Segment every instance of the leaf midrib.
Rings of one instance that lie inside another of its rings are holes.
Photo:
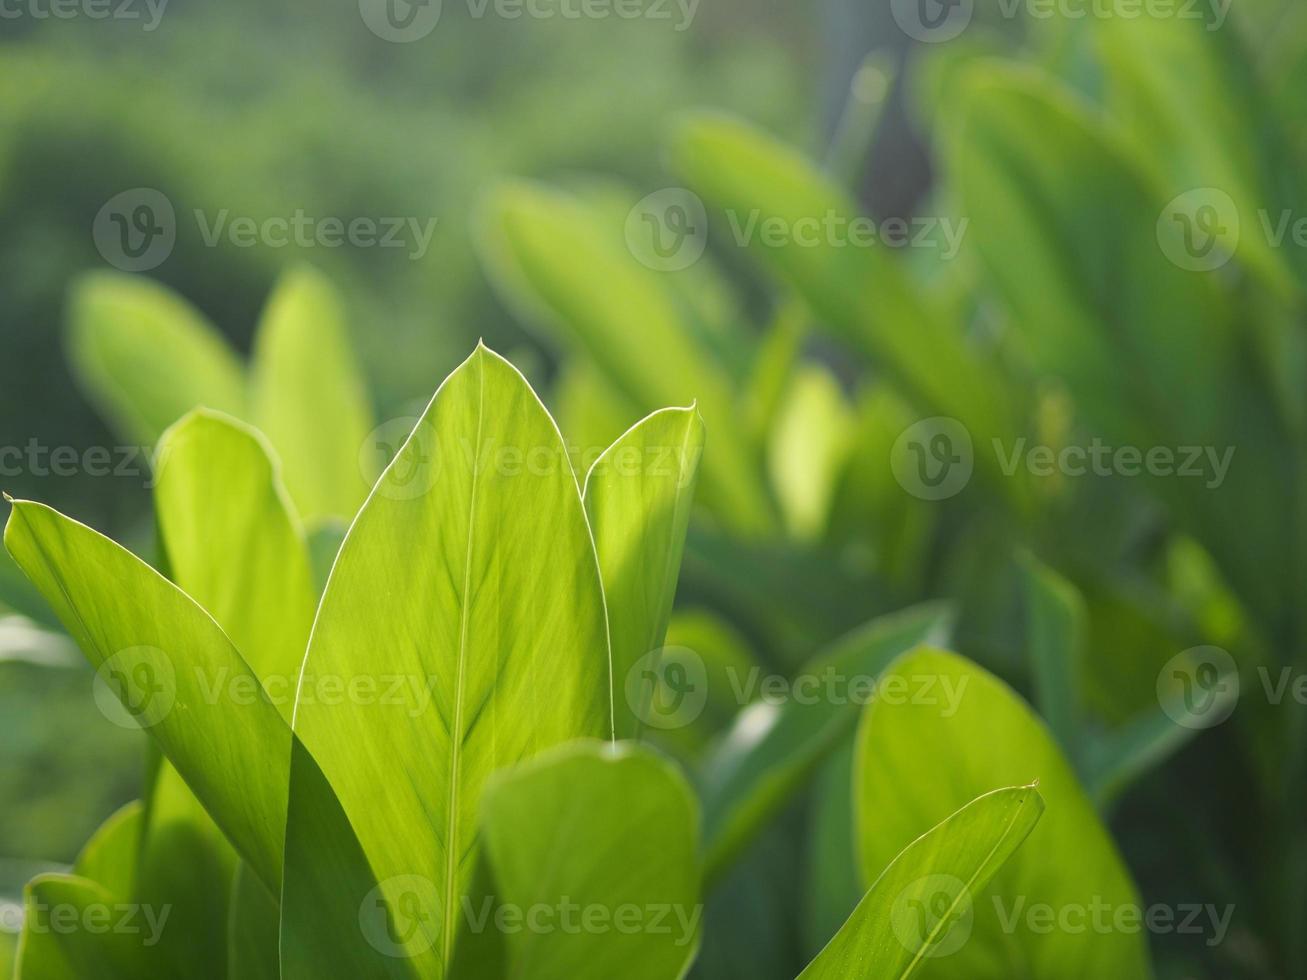
[[[463,584],[461,595],[460,634],[456,663],[454,716],[451,728],[451,750],[449,792],[447,796],[448,816],[445,846],[446,862],[443,903],[445,914],[443,942],[443,964],[447,975],[452,963],[456,881],[457,827],[460,781],[461,749],[463,738],[463,707],[470,612],[470,592],[474,533],[479,482],[484,413],[484,357],[478,352],[477,362],[478,374],[477,430],[473,460]]]

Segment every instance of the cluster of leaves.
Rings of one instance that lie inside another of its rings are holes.
[[[1140,840],[1183,820],[1194,836],[1146,856],[1165,878],[1164,893],[1232,902],[1241,939],[1212,953],[1180,944],[1164,957],[1166,972],[1218,970],[1220,975],[1300,975],[1304,969],[1305,712],[1245,696],[1231,723],[1208,735],[1202,758],[1162,766],[1195,734],[1159,709],[1159,687],[1177,680],[1163,664],[1201,642],[1230,650],[1248,691],[1261,670],[1305,670],[1301,593],[1306,581],[1302,314],[1307,272],[1302,253],[1269,240],[1263,223],[1301,215],[1303,150],[1292,93],[1302,36],[1251,37],[1276,21],[1144,12],[1108,13],[1045,21],[1022,48],[977,28],[936,50],[907,81],[942,167],[933,205],[968,225],[963,251],[950,263],[930,251],[756,236],[748,244],[772,296],[770,321],[755,329],[729,287],[740,225],[854,219],[859,211],[843,180],[840,146],[818,162],[743,122],[714,114],[689,117],[671,134],[666,153],[674,177],[738,231],[687,270],[657,271],[634,259],[621,231],[632,200],[515,181],[490,196],[480,226],[481,253],[512,306],[561,350],[568,366],[556,399],[567,431],[601,433],[616,405],[641,409],[694,392],[710,429],[733,447],[706,461],[702,499],[715,521],[691,528],[685,590],[728,612],[772,662],[791,670],[813,638],[841,629],[867,601],[901,605],[942,594],[960,602],[959,645],[1029,689],[1085,789],[1105,814],[1142,774]],[[1235,461],[1221,484],[1166,475],[1040,478],[1003,457],[1017,445],[1086,446],[1096,439],[1109,446],[1233,449]],[[940,417],[961,424],[975,448],[975,476],[955,497],[929,502],[904,491],[893,475],[894,441],[916,422]],[[1199,269],[1175,259],[1213,189],[1233,203],[1208,246],[1218,258]],[[958,753],[923,751],[920,741],[902,747],[905,796],[957,765]],[[1042,975],[1109,975],[1079,958]],[[876,114],[854,91],[854,129]],[[1023,974],[1011,950],[993,976]],[[835,373],[830,351],[866,369]],[[1219,700],[1235,688],[1222,678],[1206,692]],[[993,721],[977,737],[992,745]]]
[[[619,968],[653,978],[682,976],[699,945],[697,914],[689,936],[659,931],[481,931],[467,910],[575,903],[579,907],[694,910],[719,841],[699,842],[699,802],[677,766],[633,741],[600,741],[641,728],[639,704],[614,695],[623,670],[661,640],[670,612],[704,429],[694,408],[660,410],[629,430],[578,480],[558,429],[521,374],[482,346],[443,384],[353,521],[318,600],[308,540],[265,437],[245,423],[209,408],[191,412],[162,434],[156,501],[164,576],[109,539],[41,504],[13,500],[5,546],[161,753],[149,798],[112,816],[67,874],[40,875],[29,884],[17,976],[24,978],[317,977],[345,970],[364,976],[609,976]],[[803,976],[908,975],[955,922],[967,891],[923,925],[920,944],[903,939],[894,907],[930,900],[932,874],[982,889],[996,874],[1031,875],[1051,835],[1022,863],[1006,864],[1038,822],[1044,803],[1032,786],[986,791],[954,808],[952,792],[931,796],[892,839],[878,817],[884,785],[859,781],[859,802],[870,814],[864,858],[871,887]],[[1052,824],[1074,831],[1088,811],[1045,735],[1004,687],[954,655],[920,650],[894,669],[948,671],[991,686],[984,698],[1009,719],[1014,737],[1046,745],[1052,789],[1071,803]],[[936,608],[869,626],[840,656],[884,664],[930,637],[941,624]],[[158,934],[68,926],[100,909],[169,910]],[[719,786],[728,812],[765,809],[774,791],[752,784],[775,769],[748,778],[740,771]],[[430,685],[399,700],[320,696],[329,677],[351,692],[378,691],[393,677]],[[620,466],[675,447],[676,467]],[[523,468],[502,462],[504,452],[518,459],[549,457],[554,464]],[[1117,871],[1104,887],[1127,887],[1100,828],[1096,836]],[[875,746],[880,714],[867,713],[863,739]],[[718,833],[747,834],[748,811]]]
[[[476,230],[483,260],[507,302],[564,356],[553,398],[565,442],[516,373],[482,350],[449,380],[359,515],[337,559],[338,530],[368,493],[356,457],[374,439],[337,329],[327,284],[302,271],[277,290],[268,315],[250,375],[186,306],[143,282],[99,277],[82,284],[74,316],[78,372],[116,424],[151,440],[194,404],[212,405],[264,430],[284,465],[288,504],[260,436],[223,415],[194,415],[168,432],[159,487],[160,566],[182,593],[94,533],[27,503],[11,523],[9,546],[96,664],[144,644],[260,681],[315,674],[397,673],[438,678],[430,718],[307,703],[217,710],[195,691],[152,730],[166,757],[146,804],[109,823],[75,869],[93,888],[188,910],[157,970],[254,977],[279,974],[607,976],[636,962],[652,977],[809,975],[1009,977],[1294,976],[1304,972],[1304,714],[1244,698],[1195,765],[1174,754],[1194,735],[1158,707],[1160,666],[1198,641],[1225,646],[1252,687],[1259,666],[1299,668],[1307,639],[1295,596],[1306,579],[1301,258],[1255,237],[1258,214],[1290,213],[1302,198],[1301,135],[1289,125],[1294,57],[1254,60],[1237,25],[1143,16],[1047,24],[1033,60],[977,30],[938,51],[913,79],[944,170],[936,204],[968,218],[966,247],[953,263],[837,243],[755,242],[771,317],[751,328],[759,297],[732,291],[725,248],[676,273],[646,268],[623,239],[632,196],[608,184],[559,189],[515,181],[490,195]],[[784,223],[858,214],[840,173],[878,109],[855,98],[825,166],[731,117],[695,115],[673,133],[667,155],[679,179],[715,211]],[[1104,823],[1129,798],[1143,802],[1131,824],[1176,885],[1164,898],[1234,903],[1239,940],[1217,950],[1149,949],[1140,934],[1005,929],[990,897],[1066,906],[1141,907],[1141,896]],[[662,936],[455,935],[464,896],[521,907],[566,897],[601,904],[707,905],[699,954]],[[1044,479],[1003,466],[993,444],[1083,445],[1096,438],[1112,445],[1236,447],[1237,457],[1220,487],[1172,478]],[[737,680],[751,671],[934,680],[967,693],[946,717],[935,704],[742,701]],[[921,418],[955,419],[977,447],[973,481],[944,502],[906,494],[891,466],[896,438]],[[684,473],[576,485],[592,447],[685,448],[699,439],[695,413],[658,407],[695,401],[712,437],[692,518]],[[1245,235],[1216,243],[1229,260],[1209,272],[1178,267],[1167,205],[1197,186],[1222,189],[1244,219]],[[427,922],[387,957],[360,927],[360,902],[374,890],[393,915],[411,908],[412,876],[433,883]],[[905,901],[929,909],[939,874],[969,882],[968,940],[940,957],[959,906],[936,907],[916,945],[893,927]],[[479,482],[481,447],[541,447],[573,462],[546,475]],[[674,666],[687,647],[703,666],[706,705],[681,717]],[[78,976],[78,952],[46,935],[23,952],[67,969],[28,976]],[[435,458],[452,497],[403,490]],[[950,642],[1032,693],[1038,713],[979,663],[937,649]],[[67,879],[38,879],[28,901],[56,900]],[[214,869],[206,885],[167,879],[176,866]],[[1231,834],[1232,816],[1258,822],[1257,835]],[[671,610],[685,538],[681,611]],[[862,368],[836,375],[830,352]],[[616,734],[618,748],[574,740]],[[623,436],[619,421],[655,412]],[[651,702],[668,712],[648,729]]]

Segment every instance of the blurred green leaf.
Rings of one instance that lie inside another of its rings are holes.
[[[1036,704],[1045,722],[1069,759],[1078,767],[1083,760],[1081,755],[1084,718],[1080,684],[1086,653],[1086,613],[1083,600],[1072,584],[1032,557],[1027,557],[1024,564],[1028,627],[1028,655],[1036,690]]]
[[[351,520],[370,489],[358,462],[374,423],[367,391],[350,346],[343,304],[329,280],[307,265],[285,273],[267,303],[258,330],[251,371],[251,415],[276,449],[285,483],[304,520],[309,524],[328,517]]]
[[[935,650],[919,650],[900,659],[882,675],[880,695],[862,719],[855,770],[859,848],[864,875],[869,879],[900,850],[949,813],[992,785],[1037,783],[1048,812],[1020,852],[995,876],[990,887],[974,896],[974,919],[969,940],[949,956],[929,959],[923,976],[1005,980],[1015,975],[1099,978],[1108,976],[1144,980],[1152,975],[1144,933],[1126,930],[1045,930],[1030,918],[1046,905],[1057,913],[1093,915],[1098,906],[1142,916],[1141,900],[1107,830],[1044,725],[1005,683],[962,657]]]
[[[41,875],[28,885],[25,898],[25,920],[17,976],[24,980],[131,980],[166,975],[160,968],[158,940],[167,925],[167,911],[152,907],[148,923],[144,910],[137,910],[135,930],[104,928],[105,919],[112,920],[124,899],[94,882],[71,875]],[[61,927],[54,929],[51,915],[59,914]]]
[[[820,320],[886,370],[919,411],[959,419],[977,444],[988,445],[992,438],[1016,431],[1018,416],[1002,371],[972,348],[959,330],[919,296],[907,273],[882,242],[864,246],[817,233],[811,242],[801,232],[808,224],[838,221],[845,229],[858,213],[847,193],[794,150],[779,143],[743,122],[705,113],[687,118],[672,139],[673,166],[712,204],[725,212],[737,241],[746,237],[768,266],[812,308]],[[778,245],[760,233],[746,235],[749,227],[779,226],[790,231]],[[1001,475],[990,454],[978,453],[976,459],[994,478]],[[1019,495],[1023,483],[1017,478],[1000,482],[1006,494]]]
[[[768,445],[768,471],[790,535],[799,540],[816,540],[825,532],[837,479],[853,447],[854,417],[835,378],[826,369],[809,364],[798,371],[781,402]]]
[[[696,402],[716,448],[705,461],[703,495],[723,523],[746,533],[766,531],[773,522],[770,505],[761,487],[759,464],[736,417],[735,397],[729,378],[713,366],[712,358],[696,345],[659,274],[640,266],[583,204],[563,194],[523,182],[500,185],[487,201],[480,237],[484,259],[497,284],[528,322],[544,324],[599,365],[607,377],[644,412]]]
[[[114,813],[96,832],[81,851],[74,865],[73,874],[94,882],[113,894],[123,896],[134,896],[145,827],[145,809],[141,801],[133,801]]]
[[[790,696],[780,701],[761,699],[775,693],[761,686],[766,676],[759,667],[746,677],[730,677],[740,703],[748,704],[720,746],[705,760],[702,772],[707,880],[713,880],[820,763],[857,724],[858,713],[881,671],[905,651],[924,643],[941,642],[950,622],[949,610],[939,603],[925,605],[871,621],[816,658],[785,686]]]
[[[152,446],[165,429],[191,409],[202,406],[241,417],[247,408],[243,364],[220,333],[189,304],[165,287],[135,276],[97,272],[78,279],[69,298],[69,357],[88,395],[110,420],[119,437]]]

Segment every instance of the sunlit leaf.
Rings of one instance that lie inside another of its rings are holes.
[[[509,975],[524,980],[565,978],[607,980],[618,975],[636,980],[669,980],[680,976],[698,947],[702,910],[699,900],[698,813],[691,789],[673,766],[647,750],[589,742],[563,747],[493,781],[484,798],[484,832],[500,900],[498,910],[487,899],[481,908],[464,908],[465,914],[491,930],[508,923]],[[549,929],[513,928],[532,909],[550,909]]]

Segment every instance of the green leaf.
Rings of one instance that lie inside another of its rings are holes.
[[[258,433],[236,420],[202,410],[191,413],[167,431],[160,442],[160,462],[155,491],[157,520],[171,578],[221,625],[245,660],[263,680],[267,692],[288,721],[292,715],[294,691],[316,608],[313,573],[304,534],[273,464],[267,444]]]
[[[227,956],[228,980],[279,980],[279,910],[277,901],[248,866],[241,864],[237,869],[232,889]]]
[[[1026,560],[1024,568],[1028,610],[1028,653],[1036,690],[1036,703],[1047,725],[1071,760],[1078,764],[1080,759],[1083,718],[1083,699],[1079,689],[1085,654],[1086,632],[1086,614],[1084,601],[1071,583],[1031,557]]]
[[[350,348],[343,303],[327,278],[306,265],[286,272],[269,299],[258,330],[252,363],[251,396],[253,419],[277,449],[285,482],[306,523],[327,517],[352,518],[370,489],[359,466],[360,453],[374,425],[366,388]]]
[[[1044,802],[1033,786],[999,790],[974,800],[906,847],[878,877],[834,939],[800,975],[800,980],[840,980],[860,976],[902,980],[915,974],[960,939],[964,944],[973,900],[1027,838],[1043,814]],[[934,904],[943,896],[943,906]]]
[[[136,276],[98,272],[85,275],[74,286],[70,302],[70,358],[82,385],[122,438],[152,446],[165,429],[192,408],[202,406],[239,416],[244,415],[246,398],[243,365],[224,337],[191,306],[167,288]]]
[[[237,860],[231,845],[171,764],[161,763],[148,805],[145,832],[133,900],[148,906],[170,909],[169,923],[158,944],[159,956],[169,962],[170,976],[182,980],[225,980],[228,921],[231,887]]]
[[[768,469],[790,536],[807,541],[819,539],[826,529],[838,477],[853,446],[852,440],[855,420],[836,379],[823,367],[809,365],[797,372],[779,409],[768,444]]]
[[[83,848],[75,862],[73,872],[77,876],[92,881],[116,895],[129,896],[134,895],[145,824],[145,806],[139,801],[133,801],[115,812],[95,833]]]
[[[693,408],[660,410],[633,427],[598,458],[585,479],[584,498],[603,579],[611,641],[616,733],[618,738],[638,738],[645,724],[648,705],[640,700],[654,690],[632,673],[646,668],[655,676],[673,604],[704,438],[703,421]]]
[[[819,320],[886,369],[919,410],[959,419],[969,430],[975,445],[988,446],[991,438],[1015,431],[1018,414],[992,355],[987,358],[973,351],[957,328],[921,299],[907,272],[885,246],[854,247],[818,236],[815,244],[800,233],[806,223],[827,221],[833,215],[848,224],[858,213],[847,192],[798,153],[743,122],[723,116],[700,114],[685,119],[672,140],[673,167],[706,199],[726,214],[739,238],[750,221],[757,228],[775,225],[794,232],[777,245],[764,234],[753,234],[751,244],[770,269],[806,301]],[[975,456],[995,479],[1003,476],[988,453]],[[1004,477],[1000,484],[1006,493],[1018,493],[1022,481]]]
[[[676,768],[653,753],[627,744],[611,745],[589,742],[564,746],[493,780],[484,797],[483,829],[500,901],[496,911],[487,899],[481,908],[465,908],[468,918],[481,918],[486,929],[506,926],[510,976],[526,980],[566,977],[576,980],[605,980],[618,975],[636,980],[668,980],[681,976],[698,948],[702,907],[699,902],[698,813],[694,796]],[[549,909],[548,929],[514,928],[533,909]]]
[[[704,463],[703,497],[724,523],[746,533],[769,530],[774,520],[759,477],[759,469],[739,420],[729,377],[714,367],[712,356],[696,344],[673,299],[656,272],[644,268],[620,247],[621,239],[578,200],[531,184],[518,182],[501,185],[487,201],[481,236],[484,260],[497,283],[530,322],[541,322],[600,366],[606,376],[645,413],[670,405],[696,402],[717,448]]]
[[[802,928],[803,947],[809,959],[827,945],[860,901],[864,888],[859,868],[850,858],[857,848],[853,825],[852,769],[855,738],[851,732],[820,768],[813,781],[813,789],[810,795],[808,831],[805,851],[806,867]]]
[[[933,957],[923,970],[926,977],[980,979],[1054,975],[1069,980],[1109,977],[1133,980],[1151,977],[1145,936],[1128,930],[1046,930],[1034,918],[1046,905],[1057,915],[1090,915],[1104,903],[1114,913],[1142,915],[1141,901],[1111,838],[1044,725],[1006,684],[964,658],[936,650],[921,650],[904,656],[883,676],[881,694],[862,719],[855,772],[860,856],[868,880],[904,847],[987,787],[1038,782],[1048,813],[1019,853],[996,875],[989,889],[974,896],[975,915],[969,940],[950,955]]]
[[[1215,277],[1183,268],[1175,261],[1183,233],[1174,223],[1159,222],[1167,203],[1138,165],[1136,154],[1105,127],[1094,108],[1080,103],[1046,74],[978,61],[964,69],[966,109],[946,145],[947,158],[972,221],[972,237],[995,285],[1010,307],[1013,335],[1035,367],[1065,383],[1093,434],[1110,447],[1133,447],[1141,454],[1157,448],[1204,447],[1214,455],[1237,453],[1237,460],[1213,486],[1215,467],[1206,464],[1207,480],[1149,477],[1144,485],[1164,501],[1171,517],[1212,551],[1248,606],[1271,619],[1289,604],[1290,556],[1282,515],[1292,511],[1290,458],[1269,386],[1259,374],[1235,312]],[[1113,200],[1112,221],[1106,221],[1099,202]]]
[[[1273,230],[1281,215],[1291,213],[1300,186],[1267,93],[1262,90],[1257,54],[1245,47],[1242,32],[1210,18],[1223,17],[1216,6],[1199,6],[1196,16],[1145,15],[1134,17],[1109,16],[1091,19],[1106,73],[1108,104],[1113,116],[1124,124],[1137,150],[1152,165],[1170,197],[1199,188],[1214,188],[1233,202],[1237,224],[1221,223],[1222,247],[1236,254],[1282,297],[1293,301],[1298,290],[1290,263],[1299,249],[1277,247],[1263,223],[1263,213]],[[1307,269],[1301,262],[1296,270],[1301,278]]]
[[[280,887],[290,731],[274,707],[258,696],[241,702],[213,695],[214,688],[259,690],[259,679],[212,618],[186,594],[126,550],[96,532],[40,504],[16,500],[5,531],[5,546],[50,604],[102,678],[101,694],[112,700],[114,687],[128,696],[121,722],[147,728],[229,839],[271,887]]]
[[[137,909],[135,932],[111,927],[122,916],[121,907],[127,900],[92,881],[75,876],[50,874],[36,877],[25,890],[25,921],[20,943],[17,976],[24,980],[135,980],[166,975],[160,968],[158,939],[167,929],[167,911],[159,908]]]
[[[947,631],[951,614],[941,604],[927,604],[873,621],[843,639],[813,661],[788,686],[794,696],[782,702],[756,700],[741,715],[718,749],[705,762],[703,775],[707,878],[711,881],[820,763],[856,725],[859,711],[881,671],[905,651],[927,642],[939,642]],[[762,669],[745,678],[734,678],[740,696],[746,699],[761,697]],[[830,678],[839,685],[833,696],[826,696]]]
[[[315,624],[296,710],[295,729],[331,790],[317,785],[310,771],[292,787],[282,951],[296,950],[286,935],[315,935],[319,921],[358,924],[361,907],[379,928],[361,937],[357,928],[327,931],[308,954],[328,963],[335,954],[384,962],[404,963],[422,977],[445,977],[453,956],[461,900],[471,887],[479,849],[475,823],[482,789],[491,772],[572,738],[611,734],[610,657],[600,573],[575,476],[556,426],[521,375],[499,356],[480,346],[441,386],[430,406],[356,518],[338,558]],[[287,980],[315,977],[310,965],[282,963]],[[339,819],[316,812],[333,791],[341,807]],[[326,683],[353,695],[327,697]],[[357,851],[350,851],[349,826],[357,838]]]

